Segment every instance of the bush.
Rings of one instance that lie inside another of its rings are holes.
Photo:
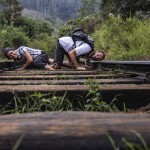
[[[40,49],[43,50],[52,57],[53,57],[54,52],[56,44],[56,40],[57,42],[56,38],[52,37],[45,33],[43,33],[39,34],[36,38],[37,39],[33,39],[31,42],[30,40],[29,47]]]
[[[81,27],[89,34],[93,33],[98,26],[101,25],[102,21],[102,18],[100,16],[94,15],[96,16],[87,16],[83,18],[78,18],[75,20],[68,21],[66,24],[61,27],[59,34],[60,36],[64,36],[69,35],[72,30],[77,27]]]
[[[41,33],[47,33],[50,37],[51,35],[54,30],[51,24],[49,23],[51,22],[40,20],[34,20],[30,18],[25,17],[21,17],[15,22],[15,26],[23,28],[23,29],[27,34],[30,38],[36,38],[37,35]]]
[[[13,25],[9,26],[6,25],[1,29],[0,34],[0,40],[1,42],[0,47],[1,51],[0,53],[0,57],[3,57],[2,50],[6,47],[12,47],[16,49],[17,48],[21,46],[26,46],[43,50],[47,53],[53,57],[54,52],[56,44],[56,40],[57,41],[55,37],[50,37],[48,33],[43,33],[43,32],[36,35],[36,38],[29,38],[24,31],[25,30],[21,27],[14,27]]]
[[[17,48],[20,46],[24,45],[28,45],[29,41],[29,39],[26,35],[21,28],[16,28],[11,25],[12,26],[6,26],[6,25],[1,29],[0,34],[0,39],[1,41],[0,48],[3,49],[6,47],[10,47]],[[0,56],[3,56],[1,51]]]
[[[150,19],[141,21],[135,18],[129,18],[125,21],[127,22],[122,22],[121,18],[119,17],[116,18],[112,16],[98,29],[97,29],[93,36],[96,42],[96,47],[100,49],[104,49],[107,54],[107,59],[124,60],[149,60],[150,58],[150,41],[149,43],[150,35]]]

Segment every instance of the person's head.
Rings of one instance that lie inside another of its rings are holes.
[[[90,56],[91,59],[95,61],[100,61],[104,59],[105,57],[105,53],[101,51],[95,51],[97,52],[93,52]]]
[[[15,52],[13,48],[6,47],[3,51],[5,57],[9,59],[17,59],[17,53]]]

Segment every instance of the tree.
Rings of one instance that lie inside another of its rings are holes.
[[[100,4],[101,0],[81,0],[82,4],[82,8],[81,6],[80,11],[82,17],[90,15],[95,13],[99,11],[100,7]]]
[[[2,13],[1,14],[1,19],[3,24],[6,20],[8,24],[12,24],[10,23],[15,22],[16,19],[21,16],[21,12],[23,8],[18,1],[19,0],[0,0],[0,4],[2,5],[3,9]]]
[[[127,17],[131,17],[135,16],[136,13],[142,11],[140,12],[145,12],[149,11],[150,4],[150,0],[102,0],[102,11],[104,15],[105,16],[106,16],[110,13],[113,13],[115,15],[120,15],[125,19]]]
[[[116,14],[117,10],[118,12],[118,7],[120,4],[121,0],[102,0],[101,5],[102,10],[102,14],[105,16],[106,14],[106,16],[110,13]]]
[[[19,0],[21,4],[23,4],[24,7],[30,10],[34,10],[38,12],[40,12],[44,14],[46,18],[51,18],[51,21],[56,22],[58,21],[56,20],[64,21],[62,22],[67,21],[71,19],[76,19],[74,18],[78,17],[78,11],[81,5],[81,0]]]

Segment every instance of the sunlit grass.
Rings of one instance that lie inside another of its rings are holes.
[[[95,33],[93,35],[95,39],[97,49],[104,49],[106,53],[106,58],[110,60],[149,60],[150,58],[150,41],[149,43],[150,35],[150,19],[145,20],[141,20],[134,18],[129,18],[124,22],[123,23],[120,17],[114,18],[116,17],[111,17],[106,21],[105,21],[101,27],[97,29]]]

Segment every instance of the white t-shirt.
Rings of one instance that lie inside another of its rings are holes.
[[[81,55],[84,55],[90,52],[91,51],[91,47],[86,43],[85,43],[82,41],[76,41],[76,46],[74,49],[74,43],[71,37],[61,37],[63,38],[59,38],[59,42],[60,44],[68,54],[71,50],[75,49],[76,51],[76,55],[77,57]]]

